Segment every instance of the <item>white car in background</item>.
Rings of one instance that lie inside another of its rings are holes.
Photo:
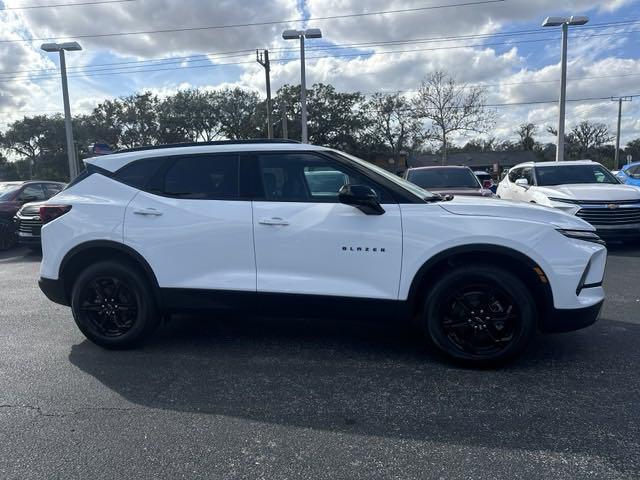
[[[601,164],[588,160],[579,161],[522,163],[511,168],[508,174],[499,184],[496,194],[503,199],[514,200],[552,207],[581,218],[592,224],[603,238],[640,238],[640,189],[622,184]]]

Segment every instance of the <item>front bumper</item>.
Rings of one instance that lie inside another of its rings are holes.
[[[56,303],[66,306],[70,306],[69,300],[68,300],[64,283],[62,280],[56,280],[40,277],[38,283],[41,290],[45,295],[48,299]]]
[[[567,332],[581,329],[589,326],[595,323],[599,316],[604,300],[602,300],[589,307],[574,309],[560,309],[554,308],[541,320],[540,329],[545,333],[556,333]]]

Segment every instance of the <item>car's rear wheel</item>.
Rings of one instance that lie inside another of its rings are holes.
[[[445,274],[431,289],[426,299],[424,311],[423,324],[425,332],[438,348],[448,355],[461,362],[474,366],[492,366],[501,364],[521,353],[533,337],[536,328],[537,316],[535,301],[525,284],[517,277],[508,271],[488,265],[471,265],[457,268]]]
[[[0,220],[0,251],[8,250],[13,247],[17,244],[17,238],[14,227],[10,223]]]
[[[95,343],[106,348],[119,349],[135,346],[150,335],[158,325],[160,320],[150,286],[142,274],[136,269],[119,262],[104,261],[88,267],[77,277],[72,290],[71,303],[74,319],[79,328],[86,337]]]

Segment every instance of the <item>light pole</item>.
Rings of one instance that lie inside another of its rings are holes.
[[[42,45],[41,49],[46,52],[59,52],[62,84],[63,100],[64,105],[65,121],[66,138],[69,167],[70,180],[73,180],[78,174],[78,166],[76,160],[71,117],[66,67],[65,51],[79,51],[83,48],[76,42],[68,42],[66,43],[47,43]]]
[[[564,142],[565,120],[566,86],[567,54],[568,26],[573,25],[577,26],[586,24],[589,20],[587,16],[571,16],[569,17],[547,17],[542,24],[543,27],[553,27],[562,26],[561,70],[561,81],[559,105],[559,119],[558,123],[556,161],[564,161]]]
[[[301,78],[301,139],[303,143],[308,143],[307,120],[306,97],[306,85],[305,62],[305,38],[322,38],[321,30],[316,28],[312,28],[304,30],[285,30],[282,35],[285,40],[299,39],[300,45]]]

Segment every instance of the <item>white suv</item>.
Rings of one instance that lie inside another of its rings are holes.
[[[592,224],[600,236],[606,239],[640,238],[640,190],[628,185],[624,185],[610,172],[600,164],[589,160],[576,161],[523,163],[511,168],[508,174],[499,184],[497,193],[500,198],[528,202],[556,208],[569,214],[578,216]]]
[[[604,298],[602,283],[607,251],[591,226],[578,218],[544,208],[515,205],[500,200],[464,198],[443,199],[366,162],[333,149],[284,141],[245,141],[135,149],[88,160],[86,171],[41,209],[43,249],[40,287],[52,301],[71,306],[77,326],[91,341],[108,348],[126,348],[151,334],[163,314],[184,310],[248,311],[279,315],[414,319],[439,349],[460,360],[478,364],[502,362],[523,350],[537,328],[545,332],[574,330],[594,323]]]

